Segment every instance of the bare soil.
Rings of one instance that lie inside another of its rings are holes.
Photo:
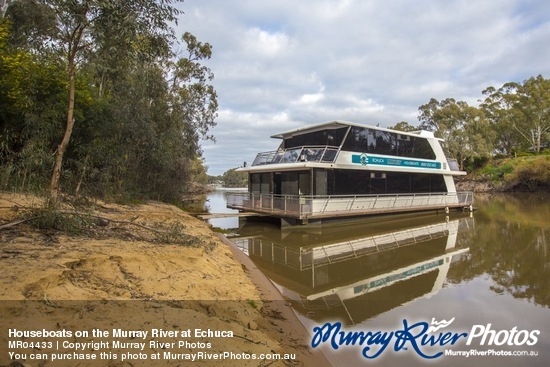
[[[321,365],[325,363],[323,358],[312,353],[307,346],[307,334],[284,302],[246,260],[237,261],[229,244],[212,231],[208,225],[174,206],[156,202],[139,205],[118,205],[96,201],[83,208],[65,207],[64,213],[77,212],[81,214],[70,216],[81,224],[81,229],[70,232],[36,229],[30,221],[11,225],[21,219],[30,208],[39,207],[42,203],[38,197],[0,193],[0,300],[4,306],[0,310],[6,326],[21,329],[38,329],[38,320],[60,328],[75,329],[94,328],[98,325],[134,330],[146,330],[151,328],[232,330],[235,338],[211,338],[211,350],[255,353],[296,353],[297,360],[261,361],[202,361],[191,365],[235,365],[266,366]],[[110,360],[108,366],[156,365],[149,361],[123,362]],[[74,361],[61,364],[44,361],[37,363],[28,360],[20,362],[30,366],[75,365]],[[13,364],[1,351],[0,366]],[[28,301],[35,305],[23,311],[21,304],[13,301]],[[188,365],[178,361],[163,361],[159,365]],[[0,351],[7,343],[6,334],[0,335]]]

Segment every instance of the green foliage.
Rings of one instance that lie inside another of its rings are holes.
[[[97,225],[98,219],[89,216],[67,213],[49,208],[35,208],[33,209],[29,209],[24,213],[23,218],[28,220],[29,224],[36,228],[43,230],[53,230],[60,231],[72,234],[79,234],[86,229],[96,225]]]
[[[501,88],[489,87],[482,92],[486,97],[481,106],[492,125],[497,137],[495,144],[496,151],[510,156],[515,151],[529,149],[539,154],[545,143],[549,142],[550,126],[550,80],[545,79],[540,75],[526,80],[522,83],[510,82],[504,84]]]
[[[483,156],[475,156],[468,160],[468,161],[465,168],[467,171],[471,171],[485,166],[491,159],[489,156],[485,155]]]
[[[63,71],[55,59],[47,57],[41,58],[10,45],[11,22],[4,18],[0,20],[0,161],[4,169],[0,173],[0,190],[15,187],[28,191],[40,191],[47,183],[52,161],[52,149],[62,130],[61,124],[65,108],[64,100],[66,92],[66,86],[61,76]]]
[[[245,172],[237,172],[235,167],[223,173],[221,180],[224,182],[224,187],[248,187],[248,174]]]
[[[504,175],[504,180],[508,187],[513,188],[526,189],[530,191],[535,191],[540,187],[550,187],[550,156],[536,156],[529,158],[521,158],[514,160],[515,164],[512,171]]]
[[[538,189],[550,187],[550,156],[544,155],[532,155],[516,158],[508,158],[497,160],[493,160],[473,174],[479,179],[484,178],[490,181],[501,190],[507,191],[510,190],[523,190],[534,191]]]
[[[258,304],[253,300],[248,299],[247,302],[252,308],[256,309],[258,308]]]
[[[448,98],[440,102],[432,98],[428,104],[423,105],[419,107],[420,114],[419,119],[421,122],[420,128],[430,131],[433,131],[436,136],[445,139],[445,147],[450,157],[456,158],[462,170],[467,161],[479,155],[486,155],[490,153],[492,149],[492,136],[494,133],[483,113],[480,109],[470,106],[465,101],[456,101],[452,98]]]
[[[171,61],[171,45],[175,40],[171,24],[179,13],[172,5],[174,0],[160,2],[151,0],[69,2],[63,1],[21,0],[10,6],[6,17],[0,20],[0,189],[46,192],[61,138],[66,132],[69,108],[75,122],[63,159],[61,174],[63,192],[70,194],[84,194],[130,201],[145,199],[179,201],[183,193],[195,190],[196,183],[206,185],[207,179],[198,139],[214,139],[208,132],[214,125],[218,106],[216,93],[211,83],[214,74],[200,62],[212,56],[211,46],[186,33],[182,38],[189,56]],[[74,88],[74,105],[68,104],[69,88]],[[68,72],[77,75],[72,83],[67,78]]]
[[[414,126],[405,121],[402,121],[391,127],[387,127],[390,129],[407,132],[415,131],[419,130],[419,127]]]
[[[192,247],[203,247],[207,253],[211,252],[217,247],[217,243],[200,236],[199,237],[190,235],[185,232],[186,227],[178,222],[170,225],[168,230],[161,229],[154,232],[156,241],[165,244],[171,244]],[[162,224],[157,227],[162,228]]]
[[[506,160],[496,161],[492,162],[492,163],[485,166],[480,170],[480,174],[487,178],[492,182],[497,183],[502,181],[505,174],[511,173],[513,170],[513,166],[507,163],[511,160],[507,159]]]
[[[520,157],[543,153],[550,140],[550,81],[540,76],[528,78],[523,83],[509,82],[498,88],[490,86],[482,92],[485,96],[479,108],[470,106],[465,102],[448,98],[441,101],[432,98],[428,103],[419,107],[420,128],[431,131],[445,140],[445,148],[450,156],[456,158],[463,169],[474,170],[484,165],[489,157]],[[499,180],[510,169],[493,167],[486,173],[492,180]],[[525,182],[525,179],[517,181]]]
[[[185,233],[185,226],[177,222],[170,226],[170,227],[167,231],[163,231],[155,232],[157,240],[162,243],[169,244],[174,244],[191,245],[195,242],[196,238],[190,236]]]

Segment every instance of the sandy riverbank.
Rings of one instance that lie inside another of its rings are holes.
[[[52,230],[38,230],[25,223],[0,230],[0,295],[2,319],[6,320],[2,327],[31,330],[41,328],[63,330],[121,329],[128,330],[192,330],[196,328],[229,331],[235,336],[226,338],[211,336],[185,339],[190,342],[203,343],[205,349],[196,344],[168,351],[180,353],[207,352],[233,352],[259,356],[266,353],[296,354],[296,360],[231,360],[215,361],[203,360],[188,364],[178,360],[151,361],[150,356],[168,350],[149,344],[151,338],[143,339],[148,342],[143,352],[148,354],[148,359],[127,361],[109,359],[86,365],[133,366],[208,365],[254,366],[323,365],[327,361],[306,347],[309,339],[305,330],[271,284],[244,255],[235,250],[204,223],[173,206],[160,203],[126,206],[95,202],[86,223],[86,230],[72,235]],[[9,194],[0,194],[0,225],[14,221],[25,208],[40,205],[40,200],[34,197]],[[0,367],[11,362],[6,356],[7,339],[4,330],[0,336]],[[76,365],[73,360],[55,364],[51,360],[34,361],[24,361],[31,366]],[[120,356],[126,350],[113,348],[112,352]]]

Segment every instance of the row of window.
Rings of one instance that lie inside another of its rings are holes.
[[[300,171],[268,173],[250,173],[250,192],[258,194],[293,195],[310,195],[312,190],[314,195],[351,195],[374,194],[418,193],[441,192],[447,192],[446,184],[442,175],[433,174],[398,172],[382,172],[362,170],[334,170],[314,169],[313,181],[310,171]]]
[[[390,132],[358,127],[352,127],[342,148],[347,151],[354,151],[368,153],[428,159],[435,159],[435,154],[428,141],[424,138],[417,137]]]
[[[371,171],[353,170],[332,170],[327,172],[327,191],[328,195],[350,195],[373,194],[423,193],[438,192],[448,192],[442,175],[400,172],[390,172],[384,173]]]
[[[367,128],[352,126],[343,145],[344,150],[349,151],[416,158],[429,159],[435,159],[435,154],[427,139],[413,136]],[[283,143],[283,148],[286,149],[303,146],[340,146],[346,134],[348,128],[339,128],[341,129],[325,130],[299,135],[285,139]]]

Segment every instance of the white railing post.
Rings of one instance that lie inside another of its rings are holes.
[[[324,213],[325,212],[329,202],[330,198],[330,196],[327,196],[322,212]]]
[[[354,196],[353,199],[350,204],[347,211],[352,211],[353,205],[355,203],[357,196]]]

